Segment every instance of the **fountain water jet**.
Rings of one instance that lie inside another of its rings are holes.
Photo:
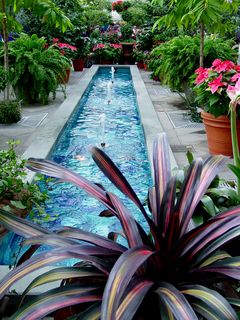
[[[112,84],[110,80],[107,84],[107,99],[109,105],[111,102],[111,92]]]

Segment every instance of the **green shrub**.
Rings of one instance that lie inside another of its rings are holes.
[[[21,112],[20,103],[17,101],[1,101],[0,104],[0,123],[3,124],[9,124],[18,122],[21,118]]]
[[[163,83],[169,85],[171,89],[181,91],[183,91],[185,83],[186,84],[190,85],[192,76],[199,65],[199,44],[200,42],[199,37],[182,36],[178,36],[167,42],[162,44],[155,48],[153,50],[150,55],[150,61],[149,66],[153,73],[159,77]],[[208,37],[205,41],[204,55],[205,59],[205,65],[208,66],[217,58],[224,60],[235,60],[235,52],[231,49],[232,45],[232,40],[227,41],[220,39],[215,39]]]
[[[132,25],[139,26],[143,26],[145,23],[147,19],[147,14],[145,10],[141,8],[137,7],[131,7],[126,10],[122,12],[122,19],[126,21],[128,23]]]
[[[66,74],[66,69],[70,67],[70,62],[66,57],[61,54],[60,50],[53,46],[48,47],[45,38],[39,38],[35,35],[30,36],[26,35],[22,35],[15,41],[9,43],[10,66],[10,81],[16,92],[18,99],[22,100],[26,103],[30,103],[39,102],[44,104],[48,103],[49,94],[52,93],[54,98],[59,84]]]
[[[128,24],[124,25],[121,28],[122,40],[124,40],[128,39],[132,37],[133,30],[132,25]]]

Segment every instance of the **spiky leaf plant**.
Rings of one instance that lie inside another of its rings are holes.
[[[80,176],[48,160],[29,159],[28,167],[35,171],[76,184],[104,204],[121,223],[124,235],[128,243],[127,248],[116,241],[116,234],[111,233],[111,237],[107,238],[74,228],[65,228],[56,234],[18,218],[14,218],[4,211],[0,211],[0,223],[26,238],[25,244],[32,245],[29,255],[26,254],[20,265],[10,272],[0,283],[0,297],[2,297],[17,280],[42,267],[69,258],[76,258],[80,260],[74,267],[57,268],[36,278],[25,291],[25,295],[33,288],[44,283],[57,280],[65,280],[63,286],[40,295],[33,301],[21,306],[11,319],[18,320],[39,319],[53,311],[68,306],[83,307],[77,319],[127,320],[136,319],[192,319],[238,319],[235,309],[240,303],[237,296],[228,297],[240,277],[240,257],[233,257],[224,251],[224,246],[240,236],[240,207],[223,212],[195,228],[190,224],[194,210],[211,182],[226,160],[221,156],[210,157],[204,164],[201,160],[194,161],[189,169],[179,194],[176,197],[176,178],[171,176],[168,146],[164,133],[155,140],[153,157],[154,173],[154,187],[149,189],[149,204],[151,217],[147,212],[131,187],[118,169],[103,151],[95,147],[92,150],[93,159],[109,179],[127,196],[136,204],[149,224],[151,235],[146,233],[117,196]],[[36,247],[44,243],[54,247],[51,251],[38,254],[29,258]]]

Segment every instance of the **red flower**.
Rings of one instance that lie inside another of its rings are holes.
[[[222,81],[222,74],[220,74],[217,78],[210,82],[208,85],[211,89],[212,94],[213,94],[217,91],[219,87],[224,86],[227,84],[223,82]]]

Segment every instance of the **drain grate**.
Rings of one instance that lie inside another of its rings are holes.
[[[177,153],[186,153],[189,149],[192,153],[194,150],[194,149],[192,145],[171,145],[173,144],[170,145],[172,152]]]
[[[184,111],[175,111],[171,112],[168,112],[166,113],[174,128],[196,128],[203,129],[204,127],[203,123],[200,123],[192,122],[189,115],[188,116],[188,112]]]
[[[40,114],[36,115],[26,116],[22,117],[22,118],[18,123],[19,125],[28,127],[35,128],[39,126],[46,117],[47,117],[48,113],[43,113],[45,114]]]

